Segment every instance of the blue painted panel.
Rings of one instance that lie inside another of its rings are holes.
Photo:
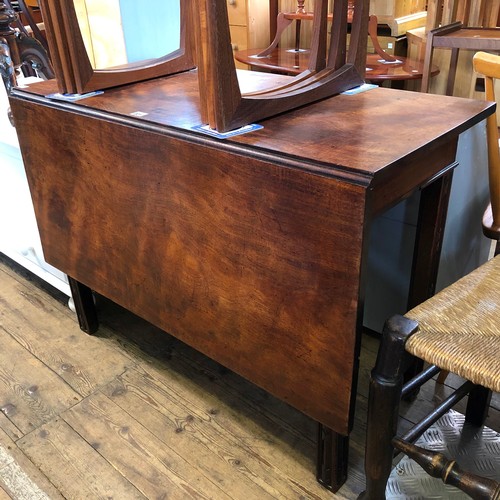
[[[146,59],[162,57],[178,49],[180,44],[180,0],[150,0],[146,3],[135,0],[120,0],[120,7],[128,62],[130,63]]]

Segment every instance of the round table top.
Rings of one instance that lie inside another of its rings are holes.
[[[276,48],[268,56],[260,57],[256,56],[265,49],[254,49],[238,51],[234,53],[235,59],[254,68],[289,75],[296,75],[307,69],[309,60],[310,50],[304,50],[296,51],[293,49],[284,49]],[[417,80],[422,78],[423,68],[423,62],[403,57],[397,56],[398,62],[386,62],[377,54],[368,54],[367,58],[366,73],[365,78],[373,82],[389,80]],[[434,76],[439,73],[439,68],[433,64],[431,75]]]

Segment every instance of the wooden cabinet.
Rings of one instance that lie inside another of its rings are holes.
[[[253,48],[266,47],[269,43],[269,2],[266,0],[226,0],[227,2],[231,39],[233,50],[244,50],[248,48]],[[237,62],[237,67],[246,68],[247,66]]]
[[[416,28],[425,25],[426,19],[426,0],[370,0],[370,14],[377,15],[379,24],[387,24],[391,29],[391,34],[396,37],[403,35],[410,29]]]

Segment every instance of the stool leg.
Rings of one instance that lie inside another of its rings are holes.
[[[403,371],[406,357],[405,344],[407,340],[418,328],[417,323],[401,316],[394,316],[387,321],[385,325],[375,367],[371,373],[368,407],[367,428],[367,436],[365,458],[366,490],[360,497],[366,500],[377,500],[384,499],[386,486],[392,465],[393,452],[392,439],[396,435],[403,378]]]
[[[492,391],[476,384],[469,394],[465,417],[465,421],[474,425],[481,426],[483,425],[487,417],[490,403],[492,395]]]
[[[76,280],[68,275],[68,279],[71,291],[79,324],[81,330],[89,334],[94,334],[97,330],[99,325],[98,321],[97,312],[94,304],[92,292],[90,288]]]

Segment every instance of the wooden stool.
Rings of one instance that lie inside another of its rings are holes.
[[[391,469],[394,448],[406,454],[422,466],[427,473],[459,488],[474,498],[500,499],[500,485],[497,481],[463,472],[454,461],[449,461],[441,454],[429,451],[411,444],[456,403],[469,393],[469,398],[466,413],[466,421],[481,426],[486,418],[492,391],[500,391],[500,255],[493,259],[403,316],[395,316],[386,322],[376,364],[371,376],[368,412],[367,439],[365,466],[367,482],[362,499],[385,499],[385,488]],[[412,392],[435,375],[441,368],[468,380],[445,400],[436,409],[402,437],[395,437],[398,419],[400,397]],[[403,386],[403,373],[413,356],[430,363],[430,367]]]
[[[427,36],[421,92],[429,92],[430,69],[432,65],[433,54],[435,48],[451,49],[451,58],[448,76],[446,95],[453,95],[458,59],[460,49],[477,51],[481,50],[496,51],[500,51],[500,28],[465,28],[461,22],[457,22],[452,24],[444,26],[431,30]]]

